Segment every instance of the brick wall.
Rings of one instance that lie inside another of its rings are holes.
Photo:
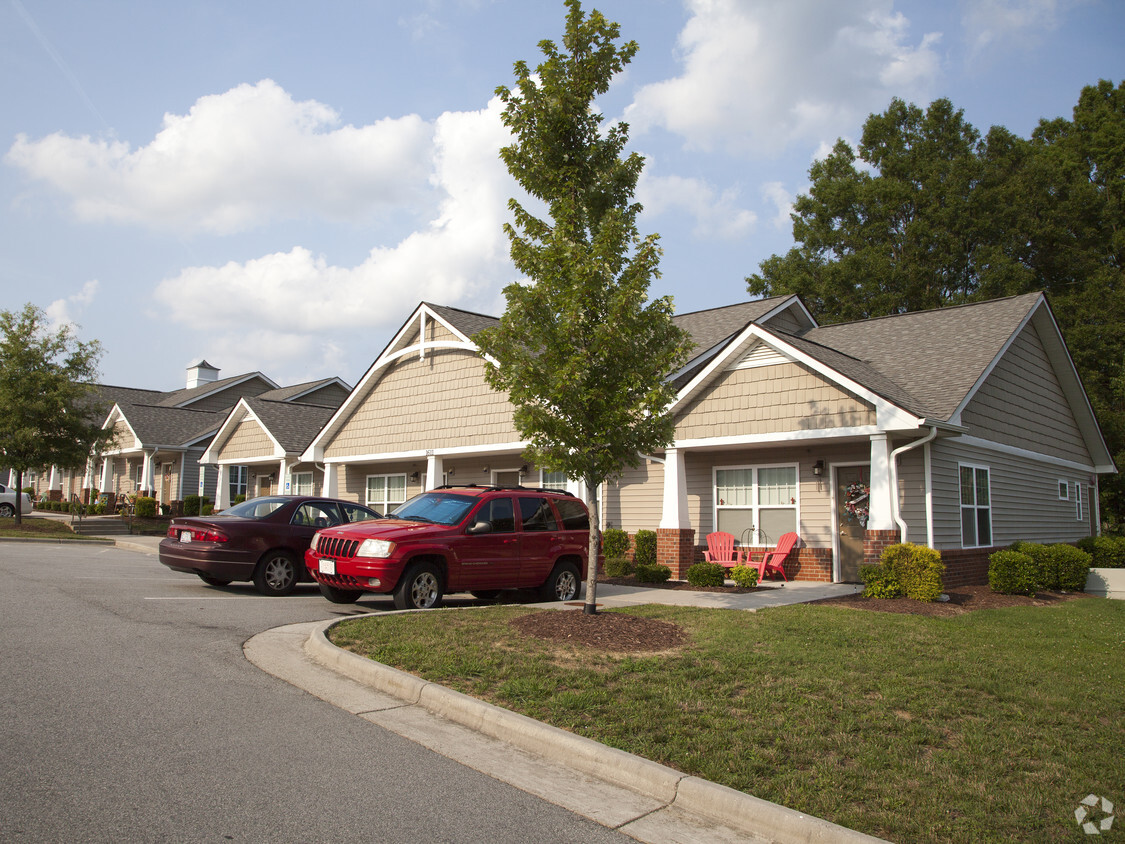
[[[670,567],[672,579],[686,580],[688,568],[703,556],[694,543],[695,529],[658,529],[656,530],[657,538],[657,564]]]
[[[966,549],[949,549],[940,551],[945,567],[943,582],[944,587],[971,585],[982,585],[988,583],[988,575],[989,555],[1003,548],[997,547]]]
[[[866,530],[864,537],[864,565],[878,565],[884,549],[900,542],[900,534],[898,529],[892,530]]]

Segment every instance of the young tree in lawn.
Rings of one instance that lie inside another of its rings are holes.
[[[52,331],[43,310],[29,303],[20,312],[0,310],[0,463],[16,472],[16,489],[22,488],[23,475],[27,470],[53,466],[72,468],[84,466],[93,449],[105,443],[110,435],[103,431],[97,414],[95,384],[101,348],[97,341],[78,341],[69,325]],[[16,495],[16,524],[22,523],[21,496]]]
[[[665,377],[685,363],[691,342],[672,322],[672,302],[666,297],[648,301],[650,279],[658,276],[658,235],[639,236],[635,220],[641,208],[632,198],[644,162],[637,152],[621,157],[629,135],[624,122],[604,128],[593,103],[638,50],[635,41],[618,46],[619,28],[595,10],[585,15],[578,0],[569,0],[562,50],[546,39],[538,44],[545,58],[533,72],[523,61],[515,63],[516,87],[496,89],[505,106],[503,117],[515,140],[500,153],[509,170],[523,188],[546,208],[546,218],[537,217],[516,199],[508,201],[515,223],[505,226],[515,266],[531,281],[505,287],[507,306],[498,326],[475,336],[482,353],[496,365],[486,367],[486,379],[495,390],[506,391],[513,405],[515,426],[528,445],[527,456],[540,465],[584,482],[591,516],[590,561],[585,613],[596,613],[596,565],[599,542],[597,489],[606,481],[672,441],[674,429],[666,410],[675,392]]]

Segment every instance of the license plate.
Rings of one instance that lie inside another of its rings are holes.
[[[192,541],[191,536],[191,531],[186,530],[180,532],[179,538],[180,543],[189,543]]]
[[[319,573],[326,575],[336,576],[335,560],[321,558],[319,561]]]

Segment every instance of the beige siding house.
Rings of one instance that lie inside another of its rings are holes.
[[[1031,294],[996,301],[820,327],[796,296],[761,300],[674,317],[695,341],[695,356],[682,371],[668,375],[679,392],[670,409],[676,422],[675,441],[661,453],[646,455],[600,492],[604,526],[658,531],[658,555],[682,577],[714,531],[729,532],[742,546],[772,547],[783,533],[797,531],[802,541],[785,566],[790,578],[855,582],[861,564],[876,559],[884,546],[903,539],[939,548],[947,560],[947,584],[982,580],[990,551],[1015,540],[1072,541],[1097,530],[1097,476],[1116,471],[1045,297]],[[303,462],[325,466],[324,492],[385,509],[442,482],[574,486],[527,463],[506,396],[488,389],[474,335],[497,319],[425,303],[419,306],[302,455]]]

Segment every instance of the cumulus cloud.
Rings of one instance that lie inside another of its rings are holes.
[[[375,247],[359,266],[338,266],[302,247],[220,266],[193,266],[158,284],[155,297],[170,307],[175,319],[189,325],[205,325],[205,331],[220,335],[250,326],[284,336],[308,335],[331,336],[333,332],[396,325],[421,299],[444,303],[463,303],[494,295],[497,281],[512,273],[502,226],[508,215],[506,202],[516,189],[496,151],[511,138],[500,120],[501,103],[495,97],[483,111],[445,113],[433,124],[433,188],[443,197],[429,225],[392,246]],[[213,301],[223,301],[223,308],[213,308]]]
[[[278,220],[312,216],[333,220],[352,220],[412,199],[425,189],[431,153],[432,127],[416,115],[381,120],[363,127],[342,126],[335,110],[314,100],[299,102],[269,79],[199,99],[186,115],[165,115],[162,128],[147,145],[134,150],[124,141],[53,134],[37,141],[20,134],[5,158],[33,178],[48,183],[66,197],[81,220],[132,223],[184,232],[204,231],[226,235]]]
[[[68,326],[73,330],[78,328],[72,315],[72,309],[76,308],[80,310],[91,304],[94,300],[100,284],[96,279],[85,283],[79,292],[68,297],[54,300],[44,310],[52,331],[56,331],[64,326]]]
[[[757,218],[753,212],[738,206],[738,191],[732,188],[719,191],[712,185],[702,180],[677,176],[642,176],[637,189],[637,195],[647,214],[656,215],[676,210],[689,214],[696,221],[692,233],[701,239],[736,240],[745,237],[755,226]]]
[[[939,70],[938,34],[928,34],[912,44],[908,36],[909,20],[893,10],[891,0],[861,0],[845,3],[825,3],[820,0],[685,0],[692,15],[679,37],[683,74],[642,88],[624,115],[637,132],[661,127],[683,137],[688,148],[710,151],[717,148],[740,155],[775,154],[793,141],[812,143],[849,131],[869,113],[883,109],[893,96],[911,98],[925,95]]]
[[[763,199],[777,211],[771,220],[773,226],[780,230],[790,230],[792,225],[791,215],[795,198],[790,192],[786,190],[782,182],[772,181],[764,184],[761,191]]]
[[[975,0],[966,4],[962,20],[967,40],[975,53],[998,42],[1018,43],[1024,47],[1039,43],[1039,34],[1055,29],[1058,24],[1059,13],[1072,4],[1058,0]]]

